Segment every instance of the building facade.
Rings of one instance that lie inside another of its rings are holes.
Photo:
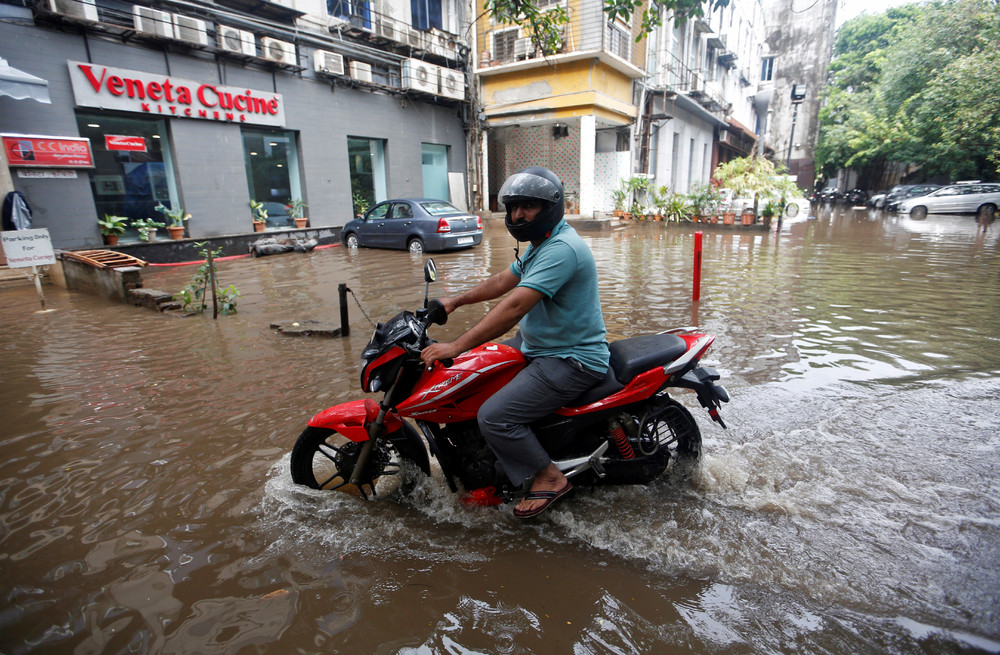
[[[765,142],[772,151],[774,159],[786,165],[790,174],[796,176],[798,186],[805,191],[812,191],[816,179],[815,155],[818,136],[819,114],[836,32],[836,0],[823,0],[802,6],[789,0],[768,0],[765,5],[767,30],[762,65],[762,92],[771,96],[766,118]]]
[[[523,28],[495,23],[485,15],[476,24],[474,51],[484,127],[480,143],[482,200],[491,210],[498,207],[495,193],[507,175],[527,165],[547,165],[565,182],[568,211],[585,215],[613,209],[613,191],[626,179],[641,175],[680,194],[708,181],[716,164],[753,151],[759,123],[756,96],[764,31],[763,12],[756,0],[737,0],[703,18],[677,22],[664,13],[662,25],[641,40],[638,14],[629,20],[609,19],[600,0],[543,0],[539,6],[563,5],[569,17],[560,51],[546,55],[538,51]]]
[[[456,35],[465,19],[464,4],[448,2],[300,0],[282,5],[261,0],[136,4],[98,0],[45,0],[29,8],[4,3],[0,17],[0,54],[15,67],[47,80],[51,105],[0,97],[0,132],[5,135],[13,187],[26,195],[33,212],[33,227],[48,227],[55,247],[67,249],[95,247],[102,241],[96,220],[106,214],[164,220],[157,206],[190,213],[187,236],[204,237],[252,232],[250,200],[260,201],[269,210],[268,229],[292,227],[288,207],[296,198],[305,202],[311,227],[342,226],[361,207],[390,197],[411,196],[451,199],[464,205],[466,160],[465,45]],[[82,138],[90,148],[90,160],[74,166],[24,158],[35,148],[76,146]],[[125,240],[137,238],[131,228]]]

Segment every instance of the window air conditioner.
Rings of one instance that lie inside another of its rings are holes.
[[[531,39],[526,37],[524,38],[519,38],[515,40],[513,50],[514,58],[520,60],[528,58],[529,54],[531,51]]]
[[[99,20],[98,13],[95,0],[50,0],[49,3],[50,10],[55,13],[95,22]]]
[[[445,68],[440,68],[440,95],[452,99],[465,100],[465,80],[462,72]]]
[[[323,50],[316,50],[313,55],[314,67],[315,72],[339,75],[344,75],[344,63],[343,56],[339,54]]]
[[[203,45],[208,45],[208,40],[207,25],[205,21],[190,17],[176,14],[173,16],[174,26],[174,38],[191,43]]]
[[[238,53],[251,56],[256,56],[257,52],[256,47],[256,41],[254,33],[223,25],[217,25],[217,35],[219,47],[226,51]]]
[[[295,46],[291,43],[286,42],[268,37],[262,37],[261,41],[262,51],[262,56],[266,59],[279,63],[293,65],[297,65]]]
[[[439,70],[437,66],[413,58],[402,61],[402,85],[405,89],[434,94],[438,94],[439,86]]]
[[[351,61],[349,65],[351,78],[358,81],[370,83],[372,82],[372,69],[371,64],[357,61]]]
[[[700,74],[696,72],[691,72],[690,76],[689,91],[694,92],[699,92],[703,90],[703,81]]]
[[[377,34],[383,38],[395,41],[399,40],[398,28],[396,23],[393,19],[386,17],[380,17],[377,22]]]
[[[424,50],[426,47],[426,40],[423,32],[413,29],[408,29],[407,34],[407,41],[409,46],[414,49]]]
[[[137,31],[166,38],[174,38],[174,32],[173,15],[167,12],[143,6],[133,5],[133,20],[134,26]]]

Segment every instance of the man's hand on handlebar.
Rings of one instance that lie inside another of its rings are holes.
[[[443,343],[436,343],[424,348],[421,354],[421,360],[428,369],[431,369],[435,361],[450,360],[463,352],[461,349],[456,347],[453,342],[445,342]]]

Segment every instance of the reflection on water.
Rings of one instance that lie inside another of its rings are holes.
[[[371,328],[351,299],[352,334],[348,339],[287,338],[268,328],[273,320],[339,320],[337,284],[346,282],[373,321],[419,305],[424,295],[421,258],[402,252],[336,249],[223,262],[219,278],[243,292],[236,316],[177,318],[48,288],[45,296],[56,312],[40,314],[32,287],[0,289],[0,397],[6,419],[0,443],[0,651],[7,653],[214,652],[529,653],[571,649],[579,653],[718,652],[1000,652],[1000,534],[997,457],[1000,446],[1000,244],[997,229],[981,234],[971,217],[933,216],[922,222],[877,213],[822,210],[767,234],[705,231],[702,300],[691,304],[693,230],[643,224],[581,232],[596,254],[610,339],[695,323],[718,337],[708,356],[734,397],[722,412],[731,429],[722,432],[684,395],[703,428],[705,457],[689,480],[663,480],[649,487],[583,490],[536,522],[518,522],[509,512],[463,507],[439,476],[416,480],[413,492],[377,503],[296,488],[287,473],[288,451],[311,413],[357,396],[358,356]],[[436,256],[440,277],[431,295],[454,294],[510,264],[514,246],[500,224],[490,222],[482,248]],[[192,266],[147,269],[146,287],[177,291],[192,276]],[[481,310],[464,307],[435,336],[450,339],[479,319]]]

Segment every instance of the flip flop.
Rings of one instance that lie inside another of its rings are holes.
[[[547,509],[557,500],[572,490],[572,484],[567,480],[566,485],[561,489],[557,491],[536,491],[530,492],[525,496],[524,500],[545,500],[546,502],[536,508],[529,510],[519,510],[515,508],[513,512],[514,516],[521,519],[527,519],[539,515]]]

